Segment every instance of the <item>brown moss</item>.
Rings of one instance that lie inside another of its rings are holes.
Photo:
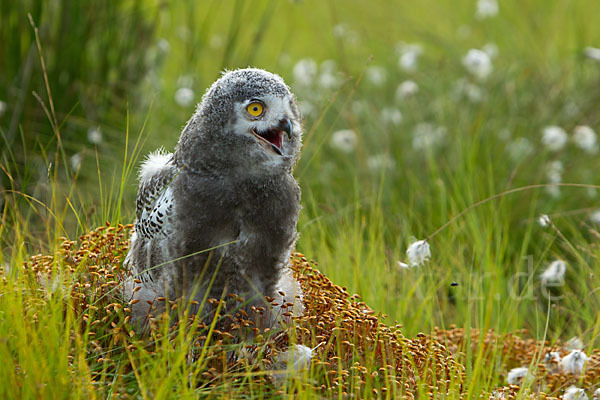
[[[274,363],[275,357],[293,342],[315,348],[312,363],[314,381],[302,383],[322,395],[361,398],[379,396],[414,398],[441,396],[461,397],[467,385],[463,364],[466,360],[467,346],[471,346],[471,354],[479,354],[479,345],[483,346],[483,356],[496,363],[500,360],[500,381],[506,381],[506,374],[512,367],[529,366],[533,360],[541,360],[533,387],[546,392],[530,390],[531,397],[550,398],[547,394],[559,397],[570,384],[577,384],[593,391],[600,378],[600,350],[595,350],[588,361],[583,380],[576,376],[548,371],[542,361],[548,351],[559,351],[563,357],[567,353],[559,342],[551,346],[526,337],[526,331],[503,334],[473,330],[468,334],[462,329],[452,327],[447,330],[437,329],[431,334],[418,334],[416,338],[405,338],[399,326],[388,326],[382,323],[380,317],[356,295],[350,295],[345,288],[335,285],[301,254],[292,254],[291,266],[304,291],[305,314],[290,321],[290,314],[284,312],[286,323],[274,329],[258,329],[256,320],[241,310],[219,315],[219,323],[212,327],[203,320],[190,317],[171,300],[168,309],[180,316],[177,324],[160,323],[169,316],[161,315],[152,317],[150,333],[144,337],[137,335],[130,323],[130,304],[121,297],[121,286],[127,273],[121,266],[129,245],[130,225],[112,226],[108,224],[78,238],[78,242],[64,240],[55,255],[36,255],[26,262],[22,271],[33,285],[41,285],[49,291],[56,289],[57,282],[76,321],[76,334],[89,336],[88,356],[94,358],[103,373],[111,369],[128,371],[131,357],[120,357],[119,365],[113,360],[124,353],[142,350],[152,354],[157,343],[168,339],[174,348],[180,344],[175,338],[184,326],[187,337],[195,338],[189,348],[188,359],[198,365],[197,380],[200,387],[219,389],[248,383],[248,371],[258,372],[252,376],[254,387],[264,386],[276,394],[278,389],[273,386],[268,371]],[[519,392],[519,386],[505,386],[485,395],[490,398],[515,398]],[[44,304],[44,295],[28,299],[31,312],[26,316],[34,321]],[[205,307],[222,310],[223,300],[209,299]],[[231,293],[225,301],[243,303],[242,299]],[[249,335],[254,338],[252,342],[243,340]],[[257,314],[265,313],[265,309],[256,309]]]

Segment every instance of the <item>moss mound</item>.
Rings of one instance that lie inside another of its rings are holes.
[[[498,366],[499,381],[506,382],[507,372],[514,367],[529,367],[535,373],[526,390],[513,385],[499,388],[484,395],[490,398],[514,398],[521,391],[540,398],[560,397],[569,385],[578,385],[591,393],[600,383],[600,350],[593,350],[582,376],[561,372],[544,363],[544,356],[551,351],[568,354],[563,343],[548,344],[525,338],[526,332],[502,334],[452,328],[410,338],[403,337],[400,326],[389,326],[381,322],[381,317],[356,295],[352,295],[319,272],[315,263],[298,253],[293,254],[291,261],[292,268],[303,289],[305,314],[290,319],[290,314],[284,313],[286,321],[272,329],[259,329],[243,311],[219,316],[228,320],[227,324],[211,323],[178,310],[180,303],[170,300],[168,310],[180,313],[177,324],[161,323],[166,315],[154,317],[148,335],[137,335],[130,323],[131,304],[122,297],[122,285],[128,273],[121,266],[129,245],[131,225],[111,226],[107,224],[79,238],[77,242],[64,240],[55,255],[34,255],[23,267],[22,273],[33,287],[42,288],[45,294],[28,298],[27,317],[35,321],[49,295],[62,295],[67,305],[66,312],[74,321],[73,340],[85,340],[90,369],[98,374],[131,372],[140,373],[142,367],[136,365],[141,358],[154,356],[165,349],[185,348],[187,362],[193,366],[194,384],[208,393],[249,386],[260,387],[262,393],[283,393],[280,382],[273,378],[278,358],[292,344],[303,344],[313,349],[310,375],[299,373],[291,376],[296,383],[321,395],[361,398],[376,396],[402,396],[406,398],[437,397],[461,398],[469,391],[465,368],[468,353],[474,357],[479,353]],[[217,311],[224,300],[207,299],[205,306]],[[253,341],[244,340],[244,333],[252,332]],[[243,300],[230,293],[229,298]],[[116,395],[127,397],[127,392]]]

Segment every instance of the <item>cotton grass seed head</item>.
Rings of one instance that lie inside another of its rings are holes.
[[[588,400],[588,396],[586,394],[584,389],[578,388],[574,386],[570,386],[566,391],[563,397],[564,400]]]
[[[487,18],[494,17],[498,14],[499,10],[499,6],[498,5],[497,0],[478,0],[477,5],[477,9],[475,14],[477,19],[483,19]]]
[[[463,65],[467,70],[471,74],[477,78],[482,80],[488,77],[491,73],[493,68],[490,55],[483,50],[475,49],[470,49],[465,56],[462,61]]]
[[[538,224],[542,227],[547,227],[551,225],[551,220],[549,216],[545,214],[541,214],[539,218],[538,219]]]
[[[410,267],[415,267],[424,265],[429,260],[431,256],[431,252],[429,244],[426,240],[419,240],[411,243],[407,248],[406,252],[408,259],[408,263]]]
[[[540,281],[541,279],[543,285],[550,283],[561,283],[564,281],[564,277],[566,272],[566,263],[562,260],[555,260],[548,266],[540,276]]]
[[[319,86],[325,89],[333,89],[339,86],[340,81],[336,75],[332,73],[328,72],[324,72],[319,75],[319,77],[318,82]]]
[[[71,168],[73,171],[77,171],[81,165],[82,157],[81,153],[76,153],[72,155],[69,160],[71,167]]]
[[[354,151],[357,144],[358,139],[356,134],[354,130],[348,129],[342,129],[344,130],[339,130],[333,133],[330,142],[331,147],[342,152],[346,153],[350,153]]]
[[[542,135],[542,144],[548,149],[552,151],[559,151],[564,147],[567,142],[568,136],[564,129],[558,126],[554,125],[550,125],[543,128]]]
[[[595,390],[593,394],[593,400],[600,400],[600,388],[599,388]]]
[[[524,383],[525,379],[528,379],[532,377],[528,370],[528,368],[524,367],[518,367],[512,369],[508,372],[507,379],[508,384],[513,385],[520,385]]]
[[[600,48],[599,48],[589,46],[584,48],[584,56],[591,60],[598,62],[600,62]]]
[[[302,86],[310,86],[316,78],[318,69],[317,64],[313,59],[309,58],[305,58],[298,61],[293,68],[293,72],[295,84]]]
[[[398,63],[401,69],[407,72],[414,72],[418,68],[418,64],[419,58],[422,53],[422,48],[419,44],[415,44],[399,43],[396,47],[398,52],[400,55]]]
[[[419,87],[415,81],[411,80],[406,80],[401,82],[396,90],[396,94],[395,95],[396,99],[400,101],[412,96],[418,93]]]
[[[587,355],[581,350],[572,350],[569,354],[562,359],[560,364],[560,368],[563,372],[572,374],[576,375],[580,375],[583,371],[585,363],[587,359]]]
[[[189,106],[193,103],[194,99],[194,92],[191,88],[187,87],[180,87],[175,93],[174,97],[175,101],[179,106],[183,107],[187,107]]]
[[[410,267],[410,265],[401,261],[399,261],[398,260],[397,265],[400,269],[409,269]]]
[[[382,85],[386,82],[387,78],[387,71],[383,67],[379,66],[370,66],[366,69],[365,74],[367,81],[373,85],[378,87]]]
[[[328,89],[334,89],[340,86],[341,82],[341,78],[339,74],[336,61],[330,59],[322,62],[320,66],[320,72],[318,78],[318,84],[321,88]]]
[[[101,130],[99,126],[95,126],[97,127],[90,127],[87,132],[87,138],[90,143],[97,145],[102,143],[103,139],[103,135]]]
[[[597,136],[595,132],[591,127],[584,125],[576,126],[574,130],[573,140],[576,146],[585,151],[591,154],[594,154],[598,152]]]
[[[590,218],[591,222],[596,224],[600,224],[600,209],[597,209],[590,214]]]

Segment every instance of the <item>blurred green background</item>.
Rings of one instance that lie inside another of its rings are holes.
[[[280,74],[297,94],[305,119],[304,151],[295,173],[304,191],[298,250],[319,261],[331,280],[361,295],[372,307],[403,323],[408,334],[452,323],[509,330],[524,327],[539,331],[549,317],[554,335],[598,332],[597,257],[599,198],[596,189],[557,187],[530,190],[500,198],[468,213],[432,239],[432,261],[423,268],[401,268],[411,237],[423,239],[472,203],[510,188],[533,184],[564,182],[600,185],[597,133],[600,127],[600,29],[597,0],[411,1],[251,1],[57,0],[50,2],[0,0],[0,119],[3,204],[2,254],[5,259],[50,248],[60,235],[73,237],[105,221],[133,222],[136,189],[135,172],[143,154],[162,145],[170,151],[206,88],[226,69],[255,66]],[[540,295],[539,274],[555,257],[569,261],[566,284],[560,289],[564,298],[548,311],[552,302]],[[39,42],[46,68],[47,86],[29,14],[39,30]],[[540,214],[550,214],[554,226],[543,228],[536,222]]]

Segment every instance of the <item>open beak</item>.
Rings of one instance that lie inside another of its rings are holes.
[[[259,132],[255,130],[251,130],[253,134],[265,148],[270,149],[281,157],[283,154],[283,133],[285,132],[289,140],[291,140],[293,132],[293,127],[291,121],[287,118],[278,121],[280,122],[274,127],[263,132]]]

